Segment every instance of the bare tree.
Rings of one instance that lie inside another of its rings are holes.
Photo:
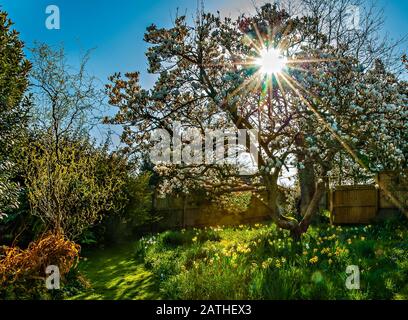
[[[102,106],[103,96],[103,92],[97,88],[97,82],[95,77],[91,76],[87,73],[86,66],[90,57],[90,51],[87,52],[80,60],[78,69],[69,64],[63,48],[54,49],[45,44],[39,44],[31,49],[33,68],[31,74],[31,84],[35,99],[34,103],[35,105],[33,117],[33,127],[49,134],[50,138],[50,143],[53,147],[58,155],[58,150],[62,141],[66,138],[71,138],[85,134],[88,134],[91,129],[95,125],[93,117],[96,111]]]

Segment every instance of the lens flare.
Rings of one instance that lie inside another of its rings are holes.
[[[260,51],[260,55],[258,59],[256,59],[255,64],[260,66],[260,73],[267,75],[279,74],[284,70],[286,66],[288,61],[286,57],[284,57],[280,51],[274,48],[265,48]]]

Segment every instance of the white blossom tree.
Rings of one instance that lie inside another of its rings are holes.
[[[378,104],[368,107],[369,92],[357,90],[356,84],[367,78],[365,86],[369,87],[370,73],[360,68],[356,58],[337,48],[343,44],[332,45],[325,35],[315,29],[318,22],[315,17],[303,16],[292,16],[275,5],[265,4],[252,16],[242,15],[235,21],[202,11],[192,25],[188,25],[186,16],[177,17],[172,28],[161,29],[153,25],[148,28],[145,39],[151,46],[148,50],[149,72],[157,74],[158,78],[152,91],[144,89],[139,85],[139,73],[117,74],[111,77],[112,84],[107,85],[111,105],[119,108],[117,115],[106,122],[124,125],[123,140],[128,145],[125,151],[144,154],[152,147],[152,136],[156,129],[166,129],[172,140],[177,134],[172,123],[180,122],[182,132],[194,128],[204,136],[206,129],[219,130],[231,128],[257,131],[258,170],[251,185],[243,184],[236,167],[227,164],[203,162],[192,164],[180,163],[162,164],[157,168],[165,179],[163,185],[168,192],[195,188],[206,191],[218,192],[250,190],[267,192],[263,203],[269,208],[273,220],[279,227],[290,230],[293,236],[298,238],[302,233],[306,232],[324,191],[333,160],[340,151],[345,150],[356,161],[361,160],[360,148],[366,148],[366,153],[370,153],[369,145],[376,137],[368,135],[366,145],[352,143],[351,139],[363,131],[356,124],[355,117],[362,121]],[[284,215],[278,204],[278,179],[284,169],[293,166],[301,168],[304,164],[302,159],[311,159],[318,172],[315,190],[301,221]],[[406,92],[400,92],[394,104],[398,110],[405,109]],[[382,121],[375,110],[370,121]],[[249,152],[253,146],[251,142],[242,146]],[[350,113],[357,106],[363,110]],[[398,86],[405,86],[394,79]]]

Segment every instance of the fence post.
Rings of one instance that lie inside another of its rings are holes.
[[[182,217],[182,228],[185,228],[185,220],[186,204],[186,195],[183,195],[183,202]]]
[[[381,195],[380,178],[380,176],[377,172],[376,177],[376,191],[377,189],[376,196],[376,216],[378,216],[380,207]]]
[[[331,224],[334,224],[334,207],[333,203],[334,199],[334,192],[332,188],[329,188],[329,196],[328,194],[329,201],[328,205],[330,213],[330,220]]]

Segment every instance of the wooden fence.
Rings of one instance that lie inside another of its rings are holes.
[[[344,224],[365,223],[369,223],[376,218],[378,210],[378,189],[374,186],[365,185],[363,186],[344,186],[338,187],[330,192],[330,198],[329,205],[330,203],[331,221],[334,224]]]
[[[406,172],[406,175],[398,175],[392,172],[384,172],[378,175],[378,183],[380,191],[380,200],[379,206],[381,210],[394,210],[392,209],[407,210],[408,208],[408,172]]]
[[[155,212],[162,218],[157,226],[158,230],[163,230],[171,228],[199,227],[208,226],[223,226],[262,222],[270,219],[270,215],[269,211],[260,201],[257,197],[252,196],[250,203],[246,209],[238,213],[229,213],[219,209],[212,203],[204,197],[199,195],[191,195],[187,197],[169,197],[163,198],[155,197],[153,205]]]
[[[395,173],[385,172],[377,176],[378,187],[371,185],[349,186],[341,186],[329,191],[321,202],[320,209],[328,209],[331,213],[331,223],[336,224],[368,224],[382,215],[388,215],[395,212],[408,209],[408,184],[406,180],[402,180],[401,175],[396,177]],[[233,225],[264,221],[270,219],[269,210],[254,195],[248,208],[237,214],[230,214],[218,209],[202,196],[195,195],[187,197],[169,197],[162,199],[155,197],[153,206],[156,212],[163,218],[157,227],[161,229],[201,226]],[[284,191],[280,196],[284,199]]]
[[[394,213],[398,211],[405,212],[408,208],[408,184],[403,175],[392,172],[383,172],[378,175],[377,179],[378,185],[346,186],[337,187],[329,192],[329,209],[331,213],[331,220],[333,224],[364,224],[369,223],[381,216],[386,216]]]

